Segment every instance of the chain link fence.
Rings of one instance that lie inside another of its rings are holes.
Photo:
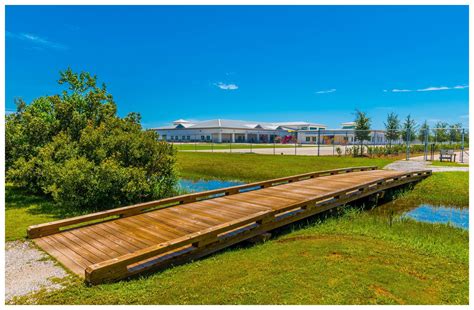
[[[254,131],[247,133],[223,131],[219,133],[185,134],[173,136],[168,141],[181,151],[200,152],[248,153],[280,155],[340,156],[367,157],[397,157],[408,160],[412,159],[429,161],[440,160],[448,160],[463,163],[468,162],[469,134],[468,128],[447,128],[416,129],[391,131],[381,130],[365,130],[343,129],[329,130],[323,129],[310,131],[304,130],[289,132],[282,132]]]

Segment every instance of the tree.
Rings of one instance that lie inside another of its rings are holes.
[[[84,72],[78,74],[69,69],[61,73],[59,84],[66,86],[62,94],[40,97],[27,105],[21,100],[17,101],[17,113],[6,116],[6,167],[8,179],[32,192],[50,195],[54,200],[62,205],[83,208],[102,209],[165,197],[173,194],[177,180],[175,165],[175,149],[167,143],[158,141],[156,133],[152,131],[144,131],[140,124],[140,114],[132,113],[123,119],[116,115],[117,108],[112,96],[108,93],[105,85],[97,86],[96,77]]]
[[[455,142],[460,142],[461,140],[462,123],[457,123],[450,126],[449,127],[449,137],[450,143]]]
[[[360,142],[360,154],[362,157],[363,153],[363,142],[366,141],[370,141],[370,129],[371,121],[369,117],[367,116],[365,112],[362,112],[358,110],[356,110],[355,129],[355,136],[356,140]]]
[[[435,124],[435,128],[433,130],[435,137],[435,142],[444,142],[448,141],[449,138],[448,133],[448,128],[449,124],[448,123],[439,121]]]
[[[404,121],[404,122],[402,126],[401,134],[402,138],[405,143],[413,141],[416,137],[416,129],[415,131],[416,124],[415,120],[411,118],[411,115],[408,115]]]
[[[425,120],[421,126],[419,130],[418,137],[419,140],[423,142],[425,141],[425,133],[427,136],[427,141],[429,141],[430,137],[430,128],[426,120]]]
[[[400,122],[398,118],[398,115],[392,112],[393,113],[388,114],[387,117],[387,121],[388,122],[384,123],[385,127],[385,137],[389,142],[389,146],[391,146],[392,142],[393,141],[399,139],[400,133]]]

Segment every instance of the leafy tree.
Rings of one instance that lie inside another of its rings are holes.
[[[6,162],[7,178],[32,192],[50,195],[57,202],[71,207],[102,209],[160,198],[173,194],[177,180],[175,168],[175,149],[168,143],[158,141],[156,132],[144,131],[140,124],[140,115],[132,112],[124,118],[117,117],[117,108],[112,96],[108,93],[105,85],[98,87],[96,77],[84,72],[79,74],[69,69],[61,73],[59,84],[66,86],[61,94],[37,98],[27,105],[21,100],[17,101],[17,112],[6,117]]]
[[[448,123],[440,121],[435,124],[435,128],[433,130],[435,137],[435,141],[438,142],[444,142],[448,141],[449,138],[448,133],[448,128],[449,124]]]
[[[450,126],[449,127],[449,137],[450,143],[455,142],[460,142],[461,140],[462,123],[457,123]]]
[[[370,141],[370,129],[371,121],[370,119],[365,112],[362,112],[358,110],[356,110],[355,129],[355,136],[356,140],[360,142],[360,154],[362,157],[363,153],[363,142],[366,141]]]
[[[385,127],[385,137],[388,141],[389,142],[389,146],[391,147],[392,141],[399,139],[400,135],[400,122],[397,114],[393,113],[388,114],[387,117],[387,121],[388,122],[384,123]]]
[[[425,133],[427,134],[428,142],[430,139],[430,128],[426,120],[425,120],[423,124],[421,126],[418,133],[418,140],[422,141],[423,143],[425,140]]]
[[[411,115],[408,115],[404,121],[404,122],[402,126],[401,134],[402,138],[405,143],[413,141],[416,137],[416,129],[415,131],[416,124],[415,120],[411,118]]]

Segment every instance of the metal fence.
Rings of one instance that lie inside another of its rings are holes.
[[[468,128],[432,128],[428,130],[420,129],[389,131],[381,130],[347,130],[343,129],[327,130],[300,131],[277,133],[261,132],[255,131],[250,134],[244,134],[236,132],[230,133],[222,133],[217,141],[215,134],[194,134],[177,136],[167,142],[174,144],[178,150],[185,151],[204,152],[251,153],[281,155],[343,156],[367,156],[371,157],[396,156],[408,160],[414,158],[431,161],[439,159],[441,153],[453,154],[453,162],[456,156],[455,161],[463,163],[468,160],[469,132]]]

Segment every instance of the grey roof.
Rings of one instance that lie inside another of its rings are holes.
[[[313,125],[317,126],[326,127],[324,125],[320,124],[305,122],[284,122],[272,123],[266,122],[244,121],[239,120],[217,119],[202,121],[188,121],[182,119],[175,121],[175,125],[155,128],[153,129],[170,129],[183,128],[192,129],[215,128],[220,128],[243,129],[258,129],[275,130],[279,128],[283,129],[294,129],[298,126],[308,126]]]

